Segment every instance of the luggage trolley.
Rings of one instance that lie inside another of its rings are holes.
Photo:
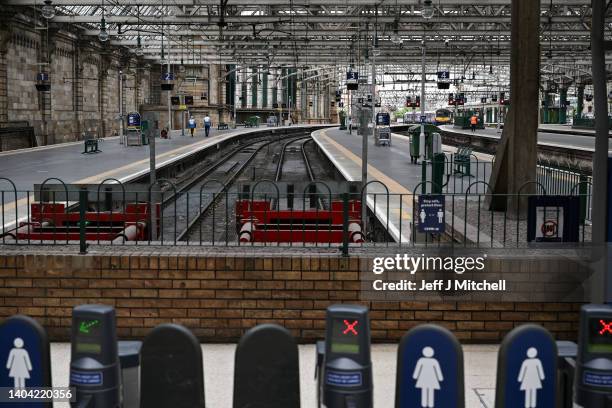
[[[380,112],[376,114],[376,126],[374,134],[375,134],[375,145],[378,146],[384,145],[387,146],[391,146],[391,137],[390,118],[390,114],[385,112]]]

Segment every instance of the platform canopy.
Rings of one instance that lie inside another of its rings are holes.
[[[427,71],[433,73],[442,68],[454,70],[453,78],[481,78],[490,89],[496,89],[495,82],[507,84],[510,53],[511,0],[381,0],[171,0],[47,0],[46,5],[54,8],[55,16],[48,20],[51,27],[73,26],[81,34],[96,42],[102,28],[109,34],[108,43],[121,47],[128,53],[136,53],[148,62],[193,65],[214,63],[272,67],[290,66],[305,69],[316,65],[318,82],[327,74],[330,81],[336,81],[349,64],[358,67],[369,63],[372,54],[376,54],[376,61],[388,75],[381,80],[395,83],[396,89],[386,89],[390,96],[403,94],[413,82],[420,82],[422,46],[424,40],[427,51]],[[553,80],[557,82],[590,83],[590,51],[591,0],[541,0],[541,51],[543,80]],[[40,12],[45,5],[44,0],[6,0],[2,9],[31,15],[33,10]],[[607,13],[612,23],[612,7],[608,7]]]

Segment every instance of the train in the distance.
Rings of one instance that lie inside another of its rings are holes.
[[[452,113],[450,110],[441,108],[435,111],[431,111],[425,112],[426,119],[425,122],[436,125],[443,125],[452,124],[453,119],[452,117]],[[409,124],[416,124],[420,123],[420,119],[421,115],[420,111],[414,111],[405,113],[403,119],[404,123]]]

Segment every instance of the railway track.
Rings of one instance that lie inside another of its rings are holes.
[[[276,143],[284,142],[281,151],[295,141],[311,137],[307,134],[280,139],[278,137],[266,138],[238,147],[224,155],[191,180],[184,183],[171,198],[164,200],[161,233],[160,239],[176,241],[208,241],[213,242],[233,240],[233,228],[231,228],[235,218],[233,214],[234,203],[240,193],[232,187],[242,174],[249,174],[248,169],[254,166],[253,162],[258,155],[263,154],[265,148],[266,158]],[[282,160],[278,161],[277,168],[282,173]],[[211,224],[203,221],[208,218],[212,218]]]

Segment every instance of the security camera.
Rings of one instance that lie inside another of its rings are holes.
[[[424,48],[425,44],[425,40],[421,40],[421,46],[423,46]]]

